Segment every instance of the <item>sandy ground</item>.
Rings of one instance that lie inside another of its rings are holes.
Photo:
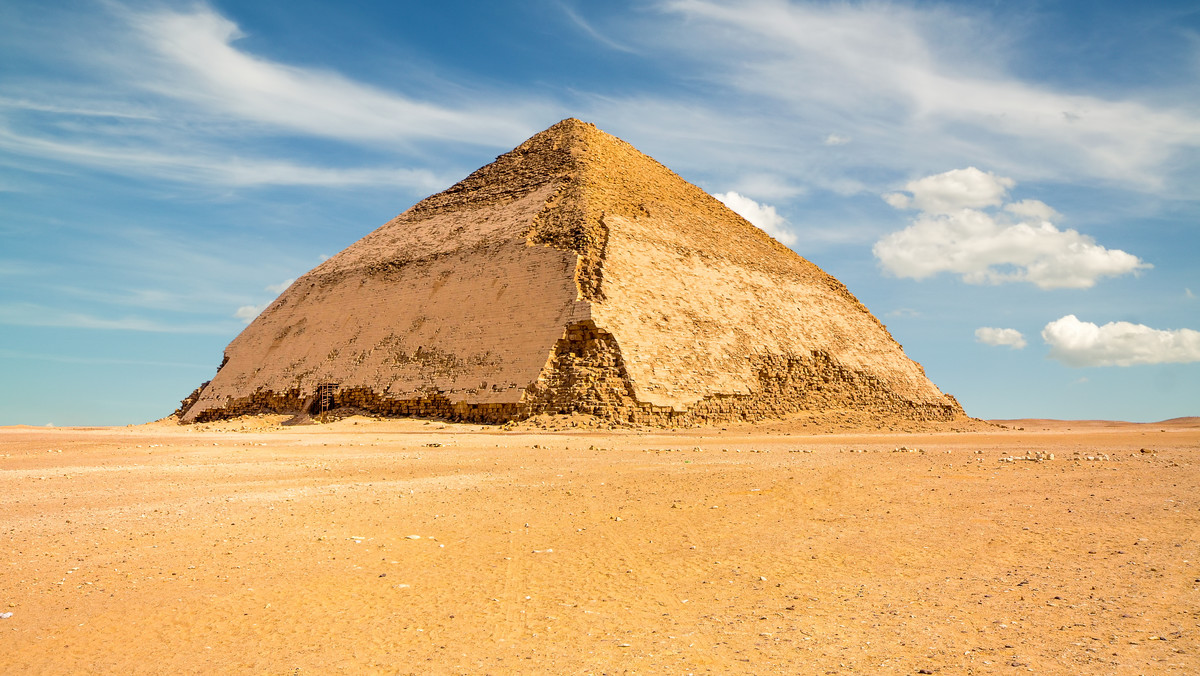
[[[640,430],[538,431],[351,418],[327,425],[280,427],[269,417],[198,427],[157,424],[125,428],[0,428],[0,674],[160,673],[363,674],[454,673],[670,673],[1196,674],[1200,663],[1200,419],[1150,425],[1018,421],[984,432],[813,434],[784,426],[662,432]],[[1021,460],[1040,452],[1054,459]]]

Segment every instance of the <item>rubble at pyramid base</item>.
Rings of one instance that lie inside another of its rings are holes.
[[[495,424],[519,421],[543,414],[583,414],[614,422],[657,427],[690,427],[788,417],[799,412],[844,409],[868,411],[879,417],[916,421],[951,421],[965,417],[960,408],[952,404],[916,403],[891,393],[872,376],[839,366],[828,354],[816,352],[810,357],[771,355],[751,357],[752,366],[758,377],[759,389],[751,393],[711,395],[687,407],[662,406],[637,400],[614,336],[588,321],[567,327],[542,375],[526,392],[520,403],[474,403],[461,399],[455,402],[436,389],[417,399],[395,399],[363,387],[340,388],[337,384],[324,385],[329,396],[322,402],[322,390],[305,392],[298,388],[283,392],[259,391],[250,396],[198,414],[195,423],[246,415],[269,413],[312,415],[344,407],[386,417],[436,418],[450,421]],[[182,416],[194,399],[188,398],[177,413]]]

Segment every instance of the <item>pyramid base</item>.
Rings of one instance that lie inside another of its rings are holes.
[[[353,408],[368,414],[389,417],[434,418],[457,422],[500,424],[522,421],[536,416],[581,414],[621,424],[664,428],[695,427],[786,418],[798,414],[840,410],[857,411],[884,420],[948,422],[967,418],[952,397],[947,404],[913,402],[886,389],[874,377],[842,367],[826,354],[817,351],[808,357],[773,355],[757,356],[752,359],[759,386],[751,394],[722,394],[705,397],[691,406],[676,408],[637,400],[613,336],[589,322],[568,327],[538,381],[529,387],[519,403],[477,403],[453,401],[437,391],[419,398],[395,399],[367,388],[321,389],[307,394],[298,388],[283,392],[263,391],[199,413],[192,421],[198,423],[254,414],[315,414],[339,408]],[[198,393],[193,393],[184,403],[194,402]]]

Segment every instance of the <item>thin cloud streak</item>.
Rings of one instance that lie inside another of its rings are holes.
[[[306,166],[278,160],[231,157],[213,157],[183,152],[165,152],[144,145],[125,148],[81,142],[59,141],[16,133],[0,127],[0,148],[10,152],[62,161],[109,171],[116,170],[126,173],[151,174],[156,178],[211,185],[254,187],[277,185],[340,187],[363,186],[395,186],[427,191],[443,188],[453,182],[426,169],[346,168]]]
[[[614,50],[632,54],[641,54],[638,50],[616,41],[601,33],[585,20],[571,7],[564,2],[556,2],[559,9],[567,16],[570,21],[585,33],[599,43]]]
[[[0,358],[6,359],[46,361],[62,363],[101,365],[133,365],[175,368],[201,369],[210,370],[214,367],[210,364],[205,365],[179,362],[173,362],[108,358],[78,357],[0,349]]]
[[[103,318],[83,313],[76,313],[29,303],[0,305],[0,325],[111,330],[159,333],[200,334],[230,334],[229,325],[207,324],[184,324],[174,325],[140,317]]]
[[[77,116],[115,118],[137,120],[155,120],[160,118],[151,114],[139,112],[129,112],[116,110],[66,106],[49,103],[44,103],[22,99],[13,99],[5,97],[0,97],[0,107]]]

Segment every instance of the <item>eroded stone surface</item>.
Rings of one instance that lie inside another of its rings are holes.
[[[781,416],[804,410],[855,408],[911,419],[949,419],[963,415],[958,403],[938,390],[881,325],[842,284],[633,147],[579,120],[564,120],[445,191],[423,201],[297,280],[227,347],[225,362],[212,381],[184,402],[183,420],[197,421],[259,411],[302,412],[319,405],[353,406],[380,413],[498,422],[544,413],[579,412],[641,424],[690,425]]]

